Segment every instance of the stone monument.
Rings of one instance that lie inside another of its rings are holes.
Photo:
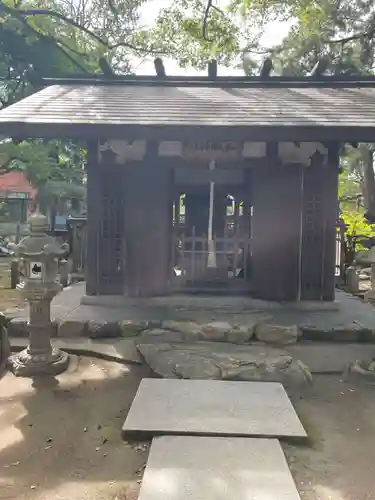
[[[365,300],[370,301],[368,302],[374,303],[375,301],[375,247],[372,247],[367,254],[367,261],[369,265],[370,263],[371,269],[371,288],[365,295]]]
[[[69,363],[69,358],[67,354],[51,346],[51,337],[52,325],[50,316],[52,300],[60,290],[61,286],[57,279],[59,257],[63,257],[68,251],[68,244],[59,244],[55,238],[46,234],[48,229],[48,219],[43,215],[38,213],[31,216],[29,220],[30,235],[22,239],[20,243],[12,246],[16,255],[20,260],[20,264],[24,274],[24,281],[16,286],[29,304],[30,314],[28,325],[29,335],[29,346],[19,354],[9,357],[9,369],[17,376],[31,377],[44,374],[55,375],[65,371]]]

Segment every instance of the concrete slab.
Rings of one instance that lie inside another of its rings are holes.
[[[216,500],[220,499],[231,500],[301,500],[279,442],[275,439],[223,438],[217,437],[164,436],[154,438],[142,483],[139,500]]]
[[[134,437],[179,434],[225,436],[249,436],[303,438],[308,437],[282,385],[278,383],[264,382],[246,382],[211,380],[143,379],[139,387],[123,427],[123,437]]]
[[[346,342],[354,342],[367,336],[375,334],[375,315],[373,306],[341,291],[336,289],[337,310],[324,309],[323,304],[321,310],[314,310],[308,307],[303,310],[300,309],[307,304],[273,304],[246,297],[206,296],[188,296],[174,295],[165,297],[134,299],[122,299],[122,305],[117,307],[113,300],[106,306],[82,305],[81,301],[85,291],[85,283],[78,283],[64,289],[53,301],[51,313],[53,319],[60,321],[77,321],[102,320],[108,322],[113,322],[123,320],[142,321],[147,320],[176,320],[187,319],[204,323],[212,321],[225,321],[231,324],[253,324],[255,313],[265,312],[272,317],[271,322],[278,325],[296,325],[304,332],[304,338],[315,340],[340,340]],[[17,317],[28,318],[28,308],[20,310],[13,310],[5,313],[10,318]]]
[[[51,316],[52,320],[60,320],[71,314],[80,307],[81,299],[85,292],[85,283],[80,282],[64,288],[53,300],[51,304]],[[27,305],[24,309],[13,310],[5,311],[5,315],[10,318],[16,317],[19,318],[29,318],[29,309]]]
[[[53,346],[71,354],[96,357],[100,359],[126,364],[141,364],[142,362],[134,341],[133,339],[117,339],[95,340],[79,337],[80,338],[58,339],[52,339]],[[12,351],[17,352],[27,347],[29,341],[24,338],[11,338],[10,340]]]

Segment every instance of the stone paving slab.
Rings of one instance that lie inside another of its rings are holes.
[[[375,346],[363,344],[338,344],[323,342],[315,342],[311,343],[302,343],[286,346],[285,351],[308,366],[312,374],[335,374],[343,372],[353,361],[375,357]],[[140,339],[134,338],[98,339],[94,340],[84,337],[64,339],[52,339],[53,345],[70,353],[79,355],[96,356],[100,358],[123,363],[143,363],[136,346]],[[192,344],[183,344],[186,350],[190,348],[196,351],[209,349],[211,353],[226,356],[235,361],[239,356],[243,357],[246,352],[252,352],[252,345],[240,346],[218,342],[199,342]],[[27,338],[11,338],[10,340],[13,350],[19,350],[25,348],[28,343]],[[160,342],[156,338],[154,342]]]
[[[280,444],[276,439],[267,439],[173,436],[164,436],[153,439],[138,500],[216,500],[220,499],[233,500],[300,500],[300,498]]]
[[[62,290],[52,301],[51,306],[51,320],[61,320],[78,309],[81,305],[81,300],[85,292],[85,283],[81,282],[67,287]],[[29,314],[28,305],[23,309],[12,309],[5,311],[5,315],[11,318],[17,317],[18,318],[28,318]]]
[[[308,367],[292,356],[286,351],[260,343],[249,346],[233,346],[233,344],[226,344],[228,350],[221,350],[213,351],[208,342],[205,346],[191,343],[188,347],[182,343],[138,343],[137,347],[147,365],[151,368],[152,372],[164,378],[171,379],[216,380],[263,382],[275,382],[280,383],[288,389],[295,389],[299,390],[311,385],[312,377]]]
[[[140,384],[122,429],[123,437],[149,436],[175,434],[228,436],[245,436],[306,438],[307,435],[282,385],[278,383],[264,382],[246,382],[207,380],[143,379]]]

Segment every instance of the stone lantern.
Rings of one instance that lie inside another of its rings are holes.
[[[30,315],[28,324],[29,336],[29,346],[19,354],[9,357],[9,368],[17,376],[33,376],[47,374],[56,375],[64,371],[70,362],[67,354],[51,346],[50,337],[51,339],[52,325],[50,316],[51,308],[51,302],[60,290],[61,286],[57,280],[59,258],[65,255],[69,249],[67,244],[60,245],[55,238],[46,234],[48,227],[48,220],[44,215],[37,213],[30,217],[29,221],[30,235],[22,239],[18,245],[13,245],[13,249],[20,260],[20,265],[24,275],[24,281],[18,285],[17,288],[29,304]]]

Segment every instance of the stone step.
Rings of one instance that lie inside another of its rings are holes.
[[[147,437],[158,435],[184,434],[193,435],[238,436],[289,438],[306,438],[307,435],[292,405],[282,384],[269,382],[252,382],[209,380],[146,379],[141,382],[123,427],[123,438]]]
[[[301,500],[279,442],[275,439],[180,436],[161,436],[153,439],[138,500],[212,500]]]

